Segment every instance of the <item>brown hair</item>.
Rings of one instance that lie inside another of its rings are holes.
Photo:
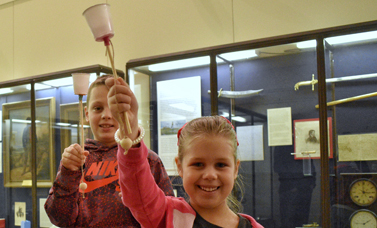
[[[182,162],[184,155],[185,148],[195,139],[210,135],[215,136],[222,136],[229,139],[232,144],[233,149],[234,149],[233,153],[235,164],[238,160],[237,153],[237,149],[238,143],[236,133],[232,124],[228,120],[223,117],[219,116],[206,116],[204,117],[196,118],[187,123],[178,133],[178,158],[180,162]],[[235,181],[232,192],[227,198],[227,204],[236,214],[242,210],[242,206],[240,202],[237,197],[240,193],[241,199],[243,196],[243,184],[240,175],[238,175]]]
[[[89,105],[91,93],[94,88],[99,86],[102,85],[106,86],[105,83],[106,79],[110,78],[114,78],[113,77],[112,75],[103,75],[98,77],[97,78],[94,82],[93,81],[90,85],[88,91],[86,103],[86,106],[89,107]]]

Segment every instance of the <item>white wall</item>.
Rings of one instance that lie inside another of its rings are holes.
[[[367,21],[377,20],[377,2],[373,0],[220,0],[103,0],[87,0],[83,1],[71,0],[17,0],[9,2],[2,0],[0,7],[0,82],[95,64],[110,65],[105,55],[105,46],[101,43],[95,42],[82,14],[85,9],[92,5],[105,2],[110,3],[115,35],[112,39],[115,50],[115,64],[118,69],[125,70],[125,63],[132,59],[188,50],[292,33]]]

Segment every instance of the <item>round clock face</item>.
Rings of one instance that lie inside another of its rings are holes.
[[[376,228],[377,226],[377,219],[376,215],[372,212],[371,211],[362,209],[363,210],[359,210],[353,213],[350,218],[350,224],[351,228]]]
[[[351,184],[350,191],[350,196],[352,201],[356,204],[360,206],[368,206],[375,202],[377,197],[377,192],[376,185],[371,181],[367,179],[358,179]]]

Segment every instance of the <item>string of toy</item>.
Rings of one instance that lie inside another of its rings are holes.
[[[120,131],[121,135],[120,138],[122,138],[121,143],[120,143],[123,149],[125,149],[125,151],[126,153],[130,147],[131,149],[132,143],[132,141],[127,137],[126,137],[122,115],[120,115]],[[114,50],[113,45],[110,39],[108,40],[110,44],[110,45],[106,45],[107,50],[107,54],[109,57],[110,62],[111,64],[114,77],[114,86],[117,82],[118,76],[115,68],[114,61]],[[127,112],[124,112],[124,121],[125,121],[128,134],[130,134],[132,133],[132,129],[131,129]],[[115,92],[116,94],[116,87],[114,87]],[[118,107],[118,103],[116,99],[116,103]],[[112,50],[112,52],[110,48],[110,47],[111,44]]]
[[[80,145],[83,151],[84,151],[84,137],[83,120],[83,103],[82,101],[83,95],[79,95],[79,102],[80,120]],[[83,189],[83,198],[85,198],[85,194],[84,190],[87,189],[87,185],[84,181],[84,163],[82,163],[81,166],[82,175],[79,187],[82,191]]]

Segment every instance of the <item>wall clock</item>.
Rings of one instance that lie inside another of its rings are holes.
[[[376,228],[377,226],[377,218],[376,214],[369,210],[363,209],[359,210],[358,210],[353,213],[350,218],[350,227],[353,228]]]
[[[350,196],[352,201],[356,204],[360,206],[368,206],[372,204],[376,201],[377,195],[377,188],[375,183],[368,179],[364,178],[360,178],[351,183],[350,188]]]

